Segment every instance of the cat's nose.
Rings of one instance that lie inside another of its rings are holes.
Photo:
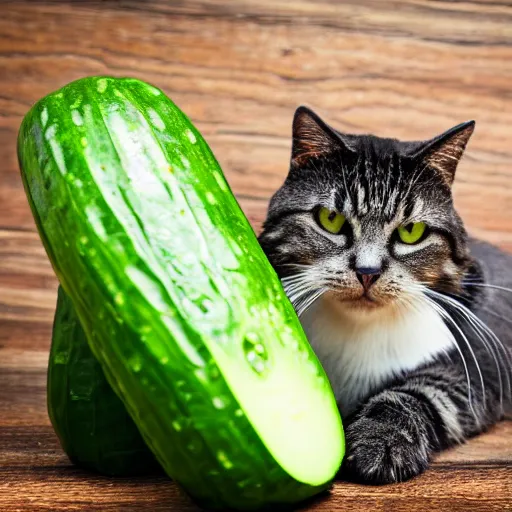
[[[381,268],[377,267],[357,267],[356,270],[356,276],[359,281],[362,285],[365,290],[368,290],[377,280],[381,274]]]

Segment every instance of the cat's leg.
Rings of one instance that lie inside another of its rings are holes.
[[[407,480],[423,472],[427,467],[434,452],[458,443],[484,430],[501,417],[499,399],[492,387],[487,387],[485,408],[482,389],[475,383],[471,385],[473,407],[469,405],[467,380],[462,369],[439,364],[412,372],[407,376],[371,397],[350,417],[344,420],[346,437],[347,453],[340,473],[340,477],[364,483],[383,484]]]

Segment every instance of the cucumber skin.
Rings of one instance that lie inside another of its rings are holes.
[[[48,370],[47,392],[48,396],[48,411],[51,422],[64,450],[72,462],[78,466],[110,476],[130,476],[154,473],[161,469],[152,453],[146,445],[122,402],[109,385],[99,363],[93,355],[71,301],[62,288],[59,287],[53,330]]]
[[[181,485],[200,505],[215,509],[253,510],[301,501],[330,487],[330,481],[314,486],[296,481],[277,464],[238,405],[203,340],[206,335],[234,350],[229,344],[248,331],[272,335],[268,342],[295,347],[289,353],[316,366],[319,387],[332,394],[328,380],[306,339],[298,319],[247,220],[233,196],[210,149],[184,114],[158,89],[131,78],[90,77],[72,83],[37,102],[24,119],[18,136],[18,154],[23,182],[41,238],[61,285],[72,301],[93,352],[115,392],[120,396],[144,439],[168,475]],[[151,123],[150,135],[165,155],[165,161],[154,162],[148,186],[131,193],[129,173],[124,169],[145,156],[142,150],[128,154],[111,130],[120,125],[132,146],[147,133]],[[158,223],[176,223],[175,237],[159,240]],[[191,302],[195,291],[207,288],[207,316],[201,295]],[[137,133],[137,128],[145,123],[145,131]],[[170,136],[161,126],[172,127]],[[95,153],[86,153],[91,145]]]

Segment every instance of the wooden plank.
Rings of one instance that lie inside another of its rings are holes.
[[[169,94],[192,119],[208,140],[252,225],[259,232],[269,198],[286,177],[290,146],[290,124],[295,107],[305,102],[341,129],[356,133],[369,132],[408,139],[427,138],[465,119],[476,118],[478,126],[456,178],[456,204],[471,232],[512,251],[512,225],[508,213],[512,200],[512,151],[509,140],[512,121],[512,6],[507,0],[453,2],[420,0],[378,2],[374,0],[322,1],[290,0],[190,0],[186,2],[116,0],[108,2],[24,1],[0,1],[0,281],[0,510],[147,510],[198,511],[168,478],[159,475],[135,479],[110,479],[72,468],[61,449],[46,416],[46,369],[57,283],[34,227],[17,169],[16,134],[23,115],[36,100],[70,81],[90,74],[132,75],[153,82]],[[329,495],[313,501],[302,510],[319,511],[512,511],[512,425],[509,421],[457,448],[441,453],[424,476],[397,486],[365,487],[337,482]]]
[[[247,1],[229,5],[217,0],[177,3],[160,1],[136,2],[8,2],[0,23],[0,91],[0,160],[4,168],[0,180],[0,225],[34,229],[18,175],[14,144],[21,117],[35,100],[67,82],[88,74],[134,75],[158,84],[188,113],[209,141],[236,193],[263,211],[267,200],[283,180],[287,170],[290,141],[290,124],[294,108],[303,102],[312,106],[343,130],[409,138],[429,137],[460,121],[475,117],[478,127],[456,181],[456,202],[470,229],[478,235],[512,249],[512,227],[503,213],[512,201],[512,189],[506,185],[512,171],[508,128],[512,122],[512,97],[509,86],[512,75],[512,9],[505,3],[408,1],[395,3],[369,1],[329,2]]]
[[[377,512],[399,511],[406,512],[413,510],[420,512],[445,511],[466,512],[501,512],[510,511],[512,496],[504,491],[512,474],[509,467],[493,470],[492,477],[487,469],[469,469],[432,471],[429,476],[420,477],[409,484],[402,484],[385,492],[369,487],[363,487],[350,484],[336,483],[331,493],[313,500],[299,509],[318,512],[353,511],[369,510]],[[182,512],[200,512],[199,508],[193,505],[174,484],[164,477],[154,478],[125,479],[121,487],[105,477],[88,477],[78,470],[70,468],[66,474],[51,469],[39,472],[37,480],[18,471],[12,471],[8,479],[0,482],[0,492],[5,491],[6,499],[1,503],[5,512],[41,510],[98,510],[103,511],[126,510],[170,510]],[[453,493],[446,494],[446,487],[457,490]]]
[[[131,510],[164,510],[194,511],[199,510],[191,504],[165,476],[114,479],[92,474],[71,466],[61,452],[53,432],[48,428],[11,428],[1,427],[0,432],[0,443],[8,444],[11,448],[6,461],[0,468],[0,497],[4,489],[6,498],[2,500],[2,510],[37,510],[116,510],[120,508]],[[413,509],[418,511],[447,510],[464,511],[471,510],[500,511],[511,510],[512,500],[512,468],[509,464],[487,463],[447,464],[435,463],[427,473],[409,482],[385,487],[369,487],[337,482],[330,493],[310,502],[303,510],[333,512],[339,510],[372,510],[383,511],[394,510],[409,511]]]

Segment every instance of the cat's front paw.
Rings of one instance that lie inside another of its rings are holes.
[[[421,473],[428,467],[429,455],[428,443],[409,425],[405,425],[401,422],[393,423],[388,420],[380,421],[379,419],[369,418],[362,416],[348,426],[345,432],[347,451],[340,473],[340,477],[359,482],[378,485],[398,482],[407,480]]]

